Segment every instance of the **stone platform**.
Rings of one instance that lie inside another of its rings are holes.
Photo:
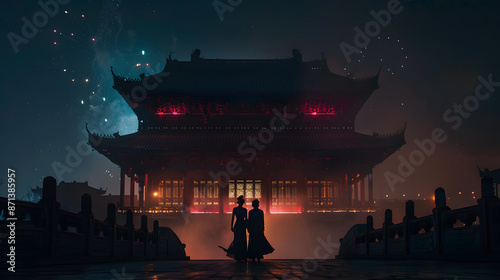
[[[10,273],[4,278],[6,271],[2,271],[0,279],[55,279],[59,280],[74,279],[90,280],[97,279],[122,280],[159,279],[223,279],[227,280],[246,279],[383,279],[459,279],[500,279],[500,267],[498,263],[480,263],[429,261],[387,261],[365,260],[327,260],[320,262],[297,260],[265,260],[259,263],[240,263],[228,260],[163,261],[145,262],[131,262],[100,264],[82,265],[50,266],[34,268],[19,268],[15,274]]]

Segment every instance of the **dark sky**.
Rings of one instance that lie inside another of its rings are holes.
[[[0,45],[4,69],[2,73],[1,132],[2,178],[5,186],[7,166],[17,170],[18,197],[27,192],[29,186],[39,186],[43,177],[54,174],[53,166],[56,161],[65,164],[68,149],[77,151],[87,139],[82,132],[87,122],[91,130],[125,134],[137,131],[137,118],[113,88],[109,66],[113,65],[117,74],[135,78],[142,72],[153,73],[162,68],[170,51],[175,59],[188,60],[193,49],[199,48],[204,58],[288,58],[293,48],[301,49],[304,60],[320,59],[324,54],[332,72],[357,78],[374,75],[381,66],[380,86],[366,103],[356,120],[356,131],[367,134],[395,132],[407,123],[406,137],[408,144],[374,169],[375,197],[404,198],[431,197],[433,189],[442,186],[455,198],[460,190],[469,197],[472,191],[480,192],[476,165],[493,169],[500,168],[499,127],[500,87],[477,106],[455,131],[451,128],[454,122],[446,122],[442,115],[455,104],[462,104],[476,90],[479,75],[500,81],[498,45],[500,41],[500,1],[400,1],[400,12],[367,43],[363,53],[351,55],[352,62],[348,63],[339,46],[343,42],[354,46],[355,27],[362,29],[374,19],[370,11],[386,10],[390,1],[292,1],[244,0],[230,12],[225,12],[221,22],[211,0],[169,1],[73,1],[59,6],[59,10],[30,38],[19,44],[16,54],[8,36],[22,36],[23,16],[33,23],[33,17],[41,9],[36,1],[1,1],[0,19],[3,38]],[[81,163],[62,175],[64,181],[89,181],[92,186],[106,188],[112,193],[117,193],[119,169],[96,151],[81,158]],[[390,188],[383,174],[398,174],[399,155],[406,159],[418,148],[413,141],[429,138],[434,128],[442,128],[448,138],[407,177]]]

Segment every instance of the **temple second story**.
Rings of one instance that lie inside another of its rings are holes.
[[[329,71],[326,59],[303,62],[301,53],[297,50],[292,50],[292,57],[283,59],[206,59],[201,57],[200,50],[195,50],[191,56],[191,61],[179,61],[168,58],[162,72],[149,76],[142,74],[137,80],[118,76],[112,71],[114,79],[114,87],[127,102],[137,115],[140,129],[161,129],[182,124],[187,127],[201,125],[210,127],[229,126],[233,127],[265,125],[272,113],[272,109],[287,106],[287,112],[299,115],[296,126],[316,125],[353,127],[354,118],[365,102],[378,87],[378,74],[364,79],[353,79],[335,74]]]

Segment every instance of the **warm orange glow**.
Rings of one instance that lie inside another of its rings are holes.
[[[159,195],[158,194],[157,192],[154,192],[154,195],[155,197]]]
[[[433,194],[432,199],[435,200],[435,196]]]

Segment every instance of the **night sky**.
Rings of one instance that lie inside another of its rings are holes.
[[[1,128],[2,182],[5,187],[8,166],[17,170],[18,197],[23,196],[30,187],[40,186],[44,176],[54,175],[53,165],[57,162],[64,164],[69,150],[89,149],[80,144],[88,140],[83,132],[87,122],[90,130],[111,134],[119,131],[121,135],[136,132],[137,118],[113,88],[109,65],[120,75],[137,79],[140,73],[155,73],[161,70],[170,51],[173,59],[188,60],[193,49],[201,49],[201,56],[207,58],[289,58],[293,48],[300,49],[305,61],[326,57],[332,72],[356,78],[374,75],[381,66],[380,86],[365,104],[355,122],[356,131],[369,135],[374,131],[384,134],[396,132],[407,124],[406,135],[407,144],[374,170],[375,199],[386,197],[404,199],[430,198],[435,187],[443,187],[448,191],[451,205],[473,204],[471,191],[480,192],[477,165],[493,169],[500,168],[499,128],[500,112],[500,87],[477,106],[455,131],[452,127],[456,122],[445,121],[442,115],[456,104],[463,104],[479,85],[478,76],[500,82],[500,55],[498,49],[500,38],[500,1],[401,1],[396,15],[361,49],[362,53],[351,55],[349,64],[339,46],[343,42],[355,47],[355,26],[365,31],[365,26],[375,18],[369,12],[387,10],[388,1],[270,1],[258,0],[228,1],[236,5],[219,17],[212,0],[166,1],[70,1],[60,7],[35,34],[18,45],[17,54],[8,38],[22,36],[23,16],[33,23],[33,16],[41,9],[36,1],[1,1],[0,19],[3,38],[0,45],[3,67],[2,76]],[[81,158],[81,163],[62,175],[64,181],[88,181],[93,186],[117,194],[119,186],[119,168],[94,150]],[[442,128],[447,136],[412,174],[391,188],[384,177],[387,172],[398,174],[399,156],[407,159],[417,147],[414,141],[430,138],[434,128]],[[7,193],[2,185],[2,197]]]

